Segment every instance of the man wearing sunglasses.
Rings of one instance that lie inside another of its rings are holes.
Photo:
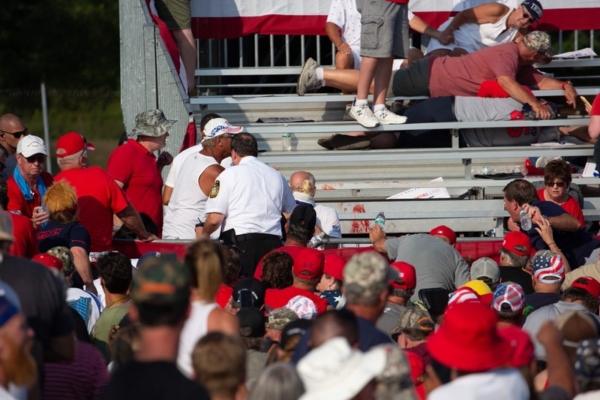
[[[16,115],[8,113],[0,116],[0,146],[7,156],[1,175],[7,180],[11,177],[16,166],[17,162],[15,155],[17,146],[20,140],[28,134],[28,130],[24,125],[20,118]]]
[[[42,201],[47,189],[53,182],[52,176],[48,173],[43,171],[47,155],[47,149],[43,140],[37,136],[28,135],[18,142],[16,150],[16,154],[17,166],[14,170],[13,174],[7,181],[9,202],[8,207],[8,211],[26,216],[32,220],[34,228],[38,229],[44,222],[48,221],[49,214],[42,206]]]

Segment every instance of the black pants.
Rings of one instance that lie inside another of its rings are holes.
[[[407,119],[408,124],[428,123],[439,122],[457,122],[454,110],[454,97],[447,96],[426,100],[412,105],[405,109],[403,114]],[[420,148],[451,147],[452,139],[448,130],[412,130],[410,131],[401,131],[398,140],[397,147],[404,148]]]
[[[238,240],[237,246],[242,250],[242,276],[249,277],[253,276],[257,265],[264,255],[277,248],[281,247],[282,243],[281,239],[276,238],[263,239]]]

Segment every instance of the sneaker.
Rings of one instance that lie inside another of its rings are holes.
[[[397,115],[385,108],[379,110],[373,114],[378,120],[382,124],[386,125],[393,124],[401,124],[406,123],[407,117]]]
[[[309,58],[305,63],[302,70],[297,82],[297,94],[300,96],[304,96],[306,92],[312,90],[316,90],[322,87],[322,86],[318,78],[317,80],[316,68],[321,67],[316,61],[311,58]]]
[[[370,128],[378,126],[380,123],[379,119],[374,115],[370,108],[368,104],[363,105],[359,106],[352,105],[349,113],[350,117],[354,119],[360,124],[365,127]]]
[[[344,115],[342,119],[344,121],[351,121],[355,120],[350,116],[350,110],[352,106],[352,103],[348,103],[350,104],[347,104],[345,110]]]
[[[354,150],[365,149],[370,147],[371,142],[369,138],[365,136],[351,136],[339,134],[333,137],[331,142],[334,149],[337,150]]]

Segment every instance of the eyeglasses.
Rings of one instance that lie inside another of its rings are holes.
[[[557,181],[553,182],[546,181],[545,183],[546,187],[552,187],[556,186],[557,187],[562,188],[566,186],[566,182]]]
[[[46,157],[45,155],[37,154],[26,158],[27,162],[30,164],[32,164],[36,162],[36,161],[41,164],[42,164],[46,161]]]
[[[527,21],[531,24],[535,22],[535,19],[527,12],[526,11],[525,7],[522,6],[522,11],[523,15],[522,18],[527,19]]]
[[[15,139],[19,139],[21,136],[25,136],[28,135],[28,128],[26,128],[22,131],[16,132],[11,132],[0,130],[3,134],[7,134],[12,135]]]

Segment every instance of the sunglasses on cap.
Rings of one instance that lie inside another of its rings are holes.
[[[28,135],[28,128],[26,128],[22,131],[16,132],[11,132],[0,130],[1,133],[2,131],[2,134],[7,134],[12,135],[15,139],[19,139],[20,137]]]
[[[562,188],[566,186],[566,182],[558,181],[553,182],[547,181],[545,183],[546,187],[552,187],[556,186],[557,187]]]
[[[30,164],[32,164],[37,161],[38,162],[41,164],[43,164],[46,160],[46,156],[42,154],[36,154],[29,157],[26,157],[27,162]]]

